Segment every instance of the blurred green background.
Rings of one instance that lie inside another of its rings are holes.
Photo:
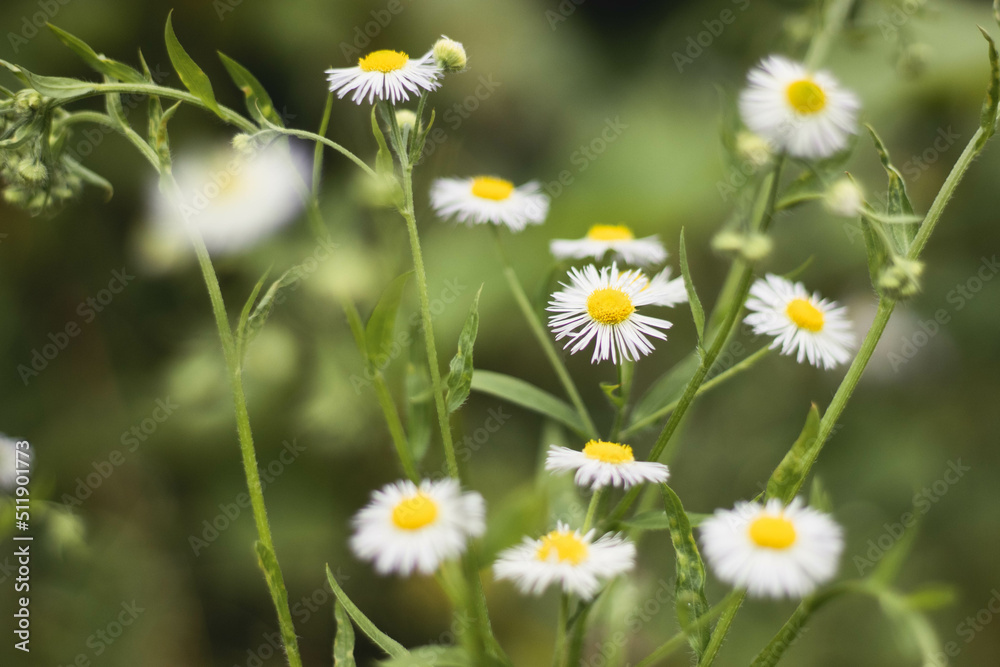
[[[716,87],[736,91],[749,67],[770,51],[800,55],[816,3],[797,0],[720,0],[657,2],[582,0],[405,0],[383,28],[388,2],[226,1],[5,0],[0,8],[0,57],[43,74],[92,77],[74,55],[32,22],[52,21],[112,57],[136,64],[136,47],[176,87],[161,34],[170,7],[179,39],[210,76],[223,103],[243,107],[214,52],[221,49],[257,74],[293,127],[316,129],[325,96],[324,68],[351,64],[344,52],[367,27],[375,36],[360,51],[391,47],[421,53],[442,33],[465,43],[473,66],[432,96],[445,137],[419,168],[416,186],[432,296],[456,284],[461,296],[435,320],[442,357],[450,357],[471,297],[483,283],[476,367],[512,374],[562,394],[506,289],[488,233],[435,222],[424,195],[432,177],[486,172],[553,183],[566,170],[572,180],[555,199],[548,223],[507,240],[518,270],[532,295],[549,289],[548,239],[580,236],[594,222],[627,222],[641,234],[660,233],[674,257],[683,225],[698,291],[710,306],[728,264],[707,248],[730,207],[718,187],[729,176],[719,138],[722,103]],[[54,509],[37,518],[32,601],[35,636],[31,656],[13,655],[6,612],[0,664],[69,665],[82,654],[95,665],[279,665],[267,638],[277,630],[274,613],[250,547],[256,535],[248,510],[230,521],[218,519],[244,488],[223,362],[201,278],[192,263],[167,273],[151,272],[136,249],[153,173],[121,137],[107,136],[85,163],[117,187],[109,203],[93,188],[55,217],[33,219],[0,203],[0,431],[31,441],[37,452],[34,495],[59,504],[118,450],[124,460],[72,511],[85,531]],[[908,590],[932,581],[954,586],[954,602],[930,615],[941,639],[961,647],[952,664],[990,665],[1000,662],[1000,633],[979,615],[980,632],[965,623],[1000,595],[997,374],[1000,281],[969,282],[1000,246],[996,196],[1000,157],[994,145],[972,169],[929,246],[923,293],[899,310],[818,469],[849,537],[841,574],[850,578],[926,487],[933,496],[899,585]],[[251,349],[246,381],[260,462],[266,468],[290,442],[303,450],[268,483],[265,494],[306,665],[328,665],[334,626],[322,568],[329,562],[347,591],[378,625],[409,646],[438,640],[449,624],[447,602],[432,579],[379,578],[345,548],[349,519],[374,489],[399,475],[372,391],[356,381],[364,372],[337,301],[346,292],[368,313],[385,284],[410,266],[404,228],[396,215],[368,207],[346,162],[328,152],[322,197],[323,213],[339,249],[291,292]],[[989,65],[976,24],[995,27],[986,1],[899,2],[862,1],[828,66],[865,101],[864,120],[877,127],[906,175],[915,208],[925,210],[976,126]],[[705,512],[753,496],[799,431],[810,400],[826,406],[841,377],[770,356],[759,367],[700,399],[682,431],[672,481],[690,511]],[[874,314],[862,243],[851,227],[814,204],[782,217],[775,226],[776,251],[762,269],[785,273],[814,255],[803,281],[848,305],[860,329]],[[469,478],[498,517],[513,493],[523,504],[541,449],[556,437],[535,415],[474,394],[458,426],[470,436],[498,406],[514,416],[468,460]],[[787,665],[918,665],[871,600],[851,598],[825,608],[786,657]],[[518,665],[548,664],[556,598],[528,599],[489,581],[487,591],[499,637]],[[265,268],[288,269],[317,250],[303,218],[252,251],[218,262],[224,292],[233,315]],[[26,387],[16,369],[69,322],[82,320],[77,307],[123,269],[137,277]],[[746,604],[717,665],[745,665],[795,607],[791,602]],[[674,572],[669,544],[659,535],[643,543],[641,568],[616,611],[607,611],[588,645],[598,651],[604,625],[643,605]],[[174,154],[230,139],[233,131],[205,113],[183,107],[171,127]],[[367,109],[345,101],[335,104],[329,136],[368,159],[374,152]],[[669,341],[638,366],[640,392],[694,346],[693,327],[681,308]],[[633,662],[674,632],[676,622],[669,604],[658,606],[628,647]],[[592,367],[582,353],[568,362],[603,425],[610,416],[597,382],[613,380],[611,366]],[[884,190],[885,178],[867,137],[861,138],[849,168],[870,193]],[[622,128],[592,161],[580,155],[610,122]],[[109,643],[99,636],[134,602],[136,621]],[[916,333],[942,308],[949,318],[932,337]],[[177,405],[163,422],[151,421],[159,401]],[[955,484],[942,482],[952,463],[969,468]],[[632,443],[643,453],[656,436],[652,429]],[[357,653],[363,663],[377,655],[362,639]],[[146,434],[134,448],[126,436],[135,426]],[[723,10],[736,20],[711,34]],[[11,600],[11,580],[4,570],[1,598]],[[726,590],[712,581],[709,596],[718,601]],[[397,388],[404,362],[389,370]],[[209,540],[212,521],[228,527]],[[436,448],[425,468],[440,469]],[[144,128],[141,106],[129,118]]]

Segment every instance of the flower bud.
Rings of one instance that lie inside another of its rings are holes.
[[[860,214],[864,200],[862,191],[853,180],[845,177],[837,181],[827,189],[824,200],[825,207],[832,213],[839,216],[850,218],[856,217]]]
[[[465,70],[468,66],[468,60],[466,52],[462,44],[443,36],[435,43],[433,50],[433,56],[438,66],[446,72],[460,72]]]
[[[759,136],[753,133],[745,131],[740,131],[736,137],[736,151],[740,160],[749,164],[756,169],[764,166],[771,160],[772,154],[772,149],[768,142]]]
[[[232,146],[237,152],[245,154],[250,154],[256,151],[257,147],[257,141],[253,136],[245,133],[239,133],[234,136],[232,140]]]
[[[920,279],[924,269],[924,264],[919,261],[896,257],[889,266],[885,268],[879,278],[878,288],[885,295],[898,300],[909,298],[917,294],[921,288]]]
[[[745,234],[732,231],[722,231],[715,236],[712,241],[712,248],[718,252],[743,259],[750,262],[757,262],[769,255],[773,248],[773,242],[768,236],[758,233]]]
[[[417,117],[414,111],[406,109],[397,109],[395,112],[396,120],[401,130],[405,132],[412,131],[417,123]]]
[[[45,182],[48,177],[48,169],[41,163],[31,159],[25,159],[20,162],[17,167],[18,176],[27,183],[35,185]]]

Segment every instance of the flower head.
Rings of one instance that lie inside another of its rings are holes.
[[[836,215],[849,218],[857,217],[861,213],[864,202],[864,196],[858,185],[852,179],[844,177],[838,180],[829,187],[825,193],[824,204],[829,211]]]
[[[522,544],[503,551],[493,567],[496,578],[512,580],[523,593],[539,595],[552,584],[560,585],[564,592],[576,595],[588,601],[597,593],[604,582],[631,570],[635,564],[636,551],[634,545],[620,536],[608,534],[593,542],[594,530],[584,535],[577,531],[571,531],[566,524],[559,523],[556,529],[538,539],[525,538]]]
[[[829,157],[845,149],[848,144],[848,138],[857,132],[857,119],[860,103],[853,93],[841,87],[835,78],[827,72],[811,72],[803,65],[780,56],[769,56],[750,72],[747,86],[741,94],[739,102],[741,115],[746,126],[782,151],[794,157],[809,159],[820,159]]]
[[[444,72],[461,72],[468,68],[468,58],[465,49],[461,43],[450,39],[443,35],[434,45],[432,52],[436,63]]]
[[[369,105],[376,99],[390,102],[395,104],[409,100],[411,94],[420,94],[422,90],[432,91],[439,87],[441,72],[430,51],[417,59],[412,59],[404,52],[389,50],[377,50],[359,59],[357,67],[333,68],[326,70],[329,89],[341,98],[353,90],[352,101],[360,105],[366,97]]]
[[[432,574],[443,561],[458,557],[466,550],[467,537],[480,537],[485,529],[485,504],[481,496],[474,492],[463,493],[455,480],[436,481],[425,480],[418,486],[409,480],[387,485],[374,493],[372,499],[353,519],[355,531],[350,541],[351,548],[359,558],[372,561],[379,574],[397,573],[407,576],[415,571],[425,574]]]
[[[580,486],[589,486],[594,490],[608,486],[618,486],[626,489],[644,483],[664,483],[670,477],[667,466],[656,462],[636,461],[630,446],[617,443],[595,440],[591,440],[579,451],[564,447],[551,446],[546,459],[545,468],[550,471],[576,471],[574,482]]]
[[[785,278],[768,274],[765,279],[759,280],[752,286],[746,307],[753,312],[745,318],[745,322],[753,327],[756,334],[776,337],[770,347],[774,349],[780,346],[782,355],[796,354],[799,364],[806,358],[811,365],[830,369],[851,359],[849,351],[855,341],[850,322],[846,316],[846,309],[833,302],[821,298],[818,293],[809,294],[802,283],[793,283]]]
[[[561,283],[565,289],[553,294],[547,310],[555,314],[549,318],[549,325],[558,340],[569,338],[565,346],[574,354],[594,341],[593,363],[610,358],[615,364],[620,360],[635,360],[654,351],[648,337],[667,339],[663,331],[673,326],[670,322],[640,314],[638,308],[648,305],[663,305],[675,301],[677,296],[674,282],[668,281],[669,275],[662,273],[651,280],[638,270],[618,271],[617,264],[599,270],[593,264],[580,269],[574,268],[569,271],[570,284]]]
[[[591,227],[583,239],[556,239],[551,242],[550,247],[552,254],[558,259],[575,259],[592,258],[600,261],[609,251],[626,263],[641,266],[658,265],[666,260],[667,253],[657,235],[637,239],[631,229],[624,224],[616,225],[599,224]]]
[[[430,193],[431,205],[439,216],[445,219],[452,218],[468,225],[489,223],[506,226],[512,231],[520,231],[530,224],[543,223],[549,211],[549,197],[542,192],[539,184],[533,181],[517,187],[508,180],[492,176],[478,176],[470,178],[443,178],[435,180]]]
[[[820,584],[832,579],[836,572],[843,545],[841,528],[828,515],[804,506],[798,498],[785,508],[779,500],[773,499],[765,504],[741,502],[732,510],[718,510],[700,526],[701,540],[706,560],[720,579],[734,586],[747,588],[751,595],[761,597],[804,597]]]

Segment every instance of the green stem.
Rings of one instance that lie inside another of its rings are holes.
[[[634,362],[622,359],[622,363],[617,366],[621,404],[615,412],[615,416],[609,434],[609,441],[614,442],[618,440],[628,409],[628,403],[631,393],[634,375],[635,366]]]
[[[841,30],[853,5],[856,0],[831,0],[827,7],[821,30],[814,36],[805,60],[806,65],[811,69],[817,68],[826,58],[834,40]]]
[[[531,330],[557,375],[591,438],[595,439],[599,438],[599,433],[586,407],[578,390],[548,332],[537,315],[515,271],[510,263],[501,241],[499,231],[495,225],[490,225],[492,229],[501,261],[505,278],[518,306],[528,323]]]
[[[708,645],[699,662],[697,667],[710,667],[716,658],[730,627],[746,596],[746,590],[736,590],[724,602],[720,618],[713,632]]]
[[[599,506],[605,491],[605,487],[600,487],[594,491],[588,507],[587,513],[581,530],[584,534],[589,530],[594,523],[594,520]]]
[[[553,667],[565,667],[566,663],[566,657],[567,628],[569,613],[569,596],[565,593],[561,593],[559,611],[557,621],[557,631],[552,663]]]
[[[770,352],[770,348],[765,347],[758,350],[748,357],[725,371],[720,373],[711,379],[704,382],[696,392],[696,397],[708,391],[736,375],[750,368]],[[668,415],[675,409],[679,403],[678,399],[659,409],[650,415],[637,420],[622,431],[621,437],[626,438],[634,433]]]
[[[420,480],[406,434],[395,403],[381,371],[375,369],[373,382],[378,400],[382,410],[403,470],[407,477],[415,483],[419,484]]]
[[[242,384],[242,372],[219,283],[206,246],[196,227],[185,220],[211,301],[214,316],[223,349],[235,407],[238,436],[253,514],[260,543],[272,554],[276,554],[265,506],[246,400]],[[282,638],[290,667],[302,667],[296,635],[287,598],[287,592],[280,568],[276,568],[274,574],[276,580],[271,592],[276,607]],[[166,174],[176,194],[180,198],[180,191],[172,175]]]
[[[667,658],[675,651],[686,645],[689,637],[703,626],[709,623],[723,611],[732,601],[739,591],[732,591],[729,595],[692,623],[684,628],[656,649],[648,656],[635,665],[638,667],[652,667]]]

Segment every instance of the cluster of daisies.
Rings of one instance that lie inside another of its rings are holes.
[[[648,270],[664,264],[668,254],[657,236],[639,238],[624,224],[596,224],[582,238],[552,240],[550,250],[558,260],[589,260],[594,263],[570,269],[561,290],[553,293],[548,307],[552,332],[574,354],[593,346],[592,361],[632,362],[654,351],[652,339],[664,340],[672,322],[639,311],[654,307],[673,307],[688,300],[682,278],[671,280],[669,268]],[[788,505],[772,499],[764,503],[740,502],[732,510],[720,510],[700,525],[700,536],[706,560],[720,579],[760,597],[802,597],[835,575],[843,547],[842,530],[828,514],[806,507],[798,498]],[[351,549],[383,574],[434,573],[443,562],[460,558],[471,540],[485,533],[485,502],[477,492],[464,492],[456,479],[396,482],[380,489],[354,519]],[[857,130],[858,100],[830,75],[773,55],[752,70],[740,99],[741,116],[757,142],[769,152],[807,160],[823,159],[846,149]],[[523,592],[536,595],[552,586],[589,600],[610,580],[634,568],[636,548],[625,536],[558,523],[554,530],[501,552],[493,566],[495,578],[510,580]],[[783,277],[768,275],[751,287],[746,321],[758,335],[773,337],[772,347],[818,367],[831,368],[848,361],[854,338],[844,308]],[[464,70],[467,58],[460,44],[444,38],[417,60],[399,51],[379,50],[360,59],[356,67],[327,70],[331,90],[356,102],[388,101],[394,105],[437,88],[443,72]],[[517,232],[546,221],[551,203],[537,181],[519,185],[494,175],[437,179],[429,195],[438,216],[470,225],[490,224]],[[630,445],[592,439],[580,450],[552,446],[544,466],[552,473],[573,473],[576,485],[593,491],[667,482],[670,470],[658,462],[636,460]]]
[[[774,499],[765,504],[741,502],[732,510],[719,510],[699,527],[705,557],[721,581],[747,589],[751,595],[765,597],[802,597],[835,576],[843,546],[842,531],[829,515],[804,506],[798,499],[786,507]],[[449,480],[393,483],[374,493],[372,501],[355,516],[351,547],[358,557],[372,562],[380,574],[432,574],[443,562],[459,558],[466,551],[468,539],[482,536],[485,530],[485,500],[476,492],[463,492],[456,480]],[[521,543],[500,553],[492,568],[496,579],[512,581],[523,593],[537,595],[554,586],[585,601],[593,598],[607,582],[635,568],[636,546],[621,534],[608,533],[598,536],[596,529],[575,529],[560,521],[555,529],[538,538],[525,537]],[[554,473],[573,472],[576,485],[596,491],[612,486],[627,489],[643,483],[665,483],[669,477],[668,467],[656,462],[637,461],[628,445],[596,440],[588,442],[581,451],[552,445],[547,456],[545,469]]]

